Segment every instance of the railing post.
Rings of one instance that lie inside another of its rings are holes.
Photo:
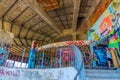
[[[22,55],[22,57],[20,66],[22,69],[22,63],[24,58],[25,50],[26,50],[25,47]]]
[[[60,48],[60,55],[59,66],[61,69],[62,65],[62,48]]]
[[[44,61],[44,52],[43,50],[42,57],[42,62],[41,66],[43,69]]]

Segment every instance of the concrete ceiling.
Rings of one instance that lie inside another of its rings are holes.
[[[94,11],[98,8],[100,4],[103,0],[0,0],[0,23],[1,27],[0,28],[14,33],[15,37],[12,49],[11,48],[11,53],[13,53],[18,54],[23,52],[21,51],[25,48],[26,48],[26,52],[29,53],[31,42],[34,40],[38,41],[40,45],[49,44],[47,43],[62,41],[72,40],[76,40],[83,39],[85,35],[82,31],[88,30],[86,29],[88,28],[84,28],[83,22],[84,23],[90,18]],[[57,3],[60,5],[56,7],[55,8],[53,3]],[[45,9],[46,5],[52,6],[47,9]],[[54,2],[49,2],[52,1]]]

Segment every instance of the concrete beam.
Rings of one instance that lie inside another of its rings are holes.
[[[83,34],[81,35],[82,37],[80,38],[86,39],[82,36],[85,36],[85,33],[84,33],[87,29],[89,25],[90,27],[89,20],[89,19],[93,13],[95,11],[96,7],[99,3],[98,3],[100,0],[95,1],[94,3],[90,2],[93,3],[89,5],[92,5],[89,9],[87,13],[83,15],[85,15],[85,16],[84,20],[83,20],[81,25],[78,25],[78,28],[77,33],[79,34]],[[96,4],[95,5],[95,3],[96,3]],[[86,28],[85,29],[85,27],[86,27]],[[97,2],[97,1],[98,1],[98,2]]]
[[[44,20],[55,30],[59,33],[61,33],[61,29],[60,26],[57,25],[53,19],[49,17],[45,11],[44,11],[42,7],[40,7],[38,2],[35,0],[22,0],[32,9]]]
[[[74,33],[72,29],[65,29],[67,30],[63,30],[61,34],[55,38],[55,40],[61,37],[65,37],[71,35],[72,35],[72,40],[77,40],[76,36],[78,36],[76,35],[80,33],[75,32]]]
[[[79,40],[85,40],[86,38],[85,39],[86,35],[81,29],[76,32],[79,36]],[[85,28],[84,27],[84,29],[85,29]]]
[[[120,2],[120,0],[113,0],[113,2],[118,3]]]
[[[77,40],[77,36],[76,33],[73,33],[72,36],[72,40]]]
[[[74,6],[73,17],[72,26],[73,32],[75,32],[77,27],[77,21],[78,19],[80,6],[81,0],[74,0]]]
[[[89,14],[85,13],[79,13],[79,16],[77,17],[85,17]]]
[[[73,33],[72,29],[65,29],[67,30],[63,30],[61,34],[54,39],[57,39],[61,37],[71,35]]]
[[[7,29],[11,30],[9,29],[11,22],[7,21],[6,21],[4,19],[4,24],[5,30]],[[43,37],[51,39],[47,36],[43,35],[38,32],[35,33],[40,35],[38,36],[43,36]],[[22,26],[14,24],[13,26],[17,26],[15,27],[19,28]],[[2,24],[2,20],[0,18],[0,26]],[[30,29],[25,27],[22,29],[26,30]],[[34,30],[29,30],[34,33],[36,31]],[[14,34],[16,38],[17,36],[18,38],[18,34]],[[21,35],[20,37],[22,38]],[[8,26],[8,24],[9,24],[9,25]],[[15,32],[15,31],[14,30],[14,32]],[[21,30],[21,32],[22,32],[22,31]]]

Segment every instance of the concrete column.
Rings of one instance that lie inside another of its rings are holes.
[[[72,33],[72,40],[77,40],[77,36],[75,32],[73,35]]]

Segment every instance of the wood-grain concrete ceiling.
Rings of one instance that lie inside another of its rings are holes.
[[[58,41],[74,40],[81,39],[79,34],[81,34],[78,30],[82,26],[80,26],[84,21],[84,20],[88,19],[99,5],[101,1],[102,0],[44,0],[44,2],[51,4],[48,6],[52,6],[53,4],[48,1],[58,1],[58,2],[60,5],[61,6],[57,8],[52,10],[46,10],[43,8],[45,4],[44,4],[41,2],[39,2],[43,0],[0,0],[0,28],[4,30],[10,31],[10,32],[14,33],[15,36],[13,46],[11,50],[11,53],[16,53],[14,54],[22,53],[22,51],[25,47],[26,49],[26,54],[28,54],[30,49],[31,43],[34,40],[38,41],[40,45],[49,44],[47,43]],[[87,28],[83,28],[81,29],[85,29]]]

